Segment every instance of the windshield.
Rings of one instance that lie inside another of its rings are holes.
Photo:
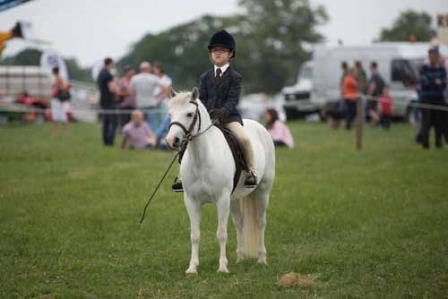
[[[309,65],[304,65],[300,70],[299,74],[298,81],[303,80],[312,80],[313,76],[313,70],[311,66]]]
[[[423,59],[396,59],[392,61],[392,65],[391,78],[393,82],[401,81],[405,86],[409,86],[417,84],[419,70],[423,63],[424,63]]]

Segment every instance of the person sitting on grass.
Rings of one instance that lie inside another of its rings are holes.
[[[151,130],[148,125],[144,120],[144,116],[143,112],[139,110],[132,111],[131,121],[124,126],[122,130],[122,134],[121,149],[125,149],[129,141],[129,148],[134,149],[140,150],[145,149],[150,149],[154,147],[155,141],[155,135]]]
[[[294,148],[294,141],[289,129],[283,122],[279,120],[278,112],[272,108],[268,108],[266,111],[264,116],[266,124],[266,127],[270,135],[274,142],[275,147],[283,147]]]

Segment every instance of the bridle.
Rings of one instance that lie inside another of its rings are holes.
[[[205,130],[201,132],[201,124],[202,124],[200,112],[198,103],[194,101],[190,101],[188,102],[196,106],[195,114],[194,115],[192,121],[189,126],[188,129],[181,123],[177,121],[174,121],[170,123],[168,130],[173,126],[177,126],[181,128],[185,135],[185,142],[188,142],[187,143],[197,137],[203,134],[211,128],[217,121],[213,120],[210,126],[208,126]],[[193,129],[197,122],[199,122],[198,124],[198,128],[196,134],[193,134]]]

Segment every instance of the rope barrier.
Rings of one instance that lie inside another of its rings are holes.
[[[84,109],[72,105],[70,111],[74,113],[80,114],[85,113],[94,113],[104,115],[118,115],[131,114],[134,109],[129,110],[127,109]],[[408,107],[425,109],[429,109],[441,111],[448,111],[448,103],[435,104],[423,103],[419,102],[403,103],[395,102],[394,100],[393,106],[399,105]],[[43,113],[47,109],[35,107],[31,107],[18,104],[4,104],[0,103],[0,110],[11,112],[21,112],[25,113],[32,112],[39,112]],[[135,108],[145,113],[152,114],[165,114],[165,111],[158,111],[157,112],[158,108],[150,109],[141,109]],[[361,97],[368,101],[374,101],[379,102],[381,98],[377,97],[373,97],[362,95]]]
[[[448,103],[446,102],[442,102],[438,104],[435,104],[423,103],[418,100],[407,103],[398,102],[393,99],[395,98],[391,96],[391,97],[393,101],[392,105],[393,107],[400,106],[404,107],[403,106],[415,108],[431,109],[435,110],[444,111],[448,111]],[[381,97],[365,95],[363,94],[359,96],[357,97],[363,99],[363,101],[371,101],[380,102],[381,98]],[[342,100],[346,100],[343,97],[338,100],[332,101],[328,101],[334,103],[339,101]]]
[[[439,104],[433,104],[417,102],[405,103],[395,103],[395,100],[392,104],[392,106],[397,106],[397,104],[403,106],[415,108],[429,109],[443,111],[448,111],[448,106],[444,106],[444,105],[448,105],[448,103],[443,102]],[[364,95],[360,97],[362,98],[366,101],[373,101],[380,102],[380,97],[373,97]]]
[[[83,113],[94,113],[104,115],[117,115],[130,114],[136,109],[145,113],[152,114],[167,114],[162,111],[155,111],[159,108],[149,109],[138,109],[139,108],[131,109],[85,109],[79,108],[75,106],[71,106],[70,111],[78,114]],[[0,110],[11,112],[21,112],[25,113],[34,112],[40,112],[42,113],[51,107],[46,108],[32,107],[19,104],[4,104],[0,103]]]

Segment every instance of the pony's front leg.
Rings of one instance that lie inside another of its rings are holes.
[[[219,268],[217,272],[224,273],[229,273],[227,266],[228,262],[226,255],[226,244],[228,236],[227,235],[227,227],[229,214],[230,202],[230,194],[223,192],[226,194],[221,196],[217,203],[218,225],[217,233],[217,237],[220,247]]]
[[[237,248],[236,252],[237,256],[237,262],[241,261],[244,257],[242,249],[242,217],[240,205],[240,199],[235,199],[231,201],[230,206],[233,216],[233,220],[236,231],[237,241]]]
[[[186,271],[187,274],[197,274],[197,267],[199,264],[199,251],[200,229],[200,223],[201,213],[200,209],[201,207],[199,202],[193,199],[186,194],[184,196],[184,201],[190,220],[191,232],[190,236],[191,242],[191,257],[189,267]]]

